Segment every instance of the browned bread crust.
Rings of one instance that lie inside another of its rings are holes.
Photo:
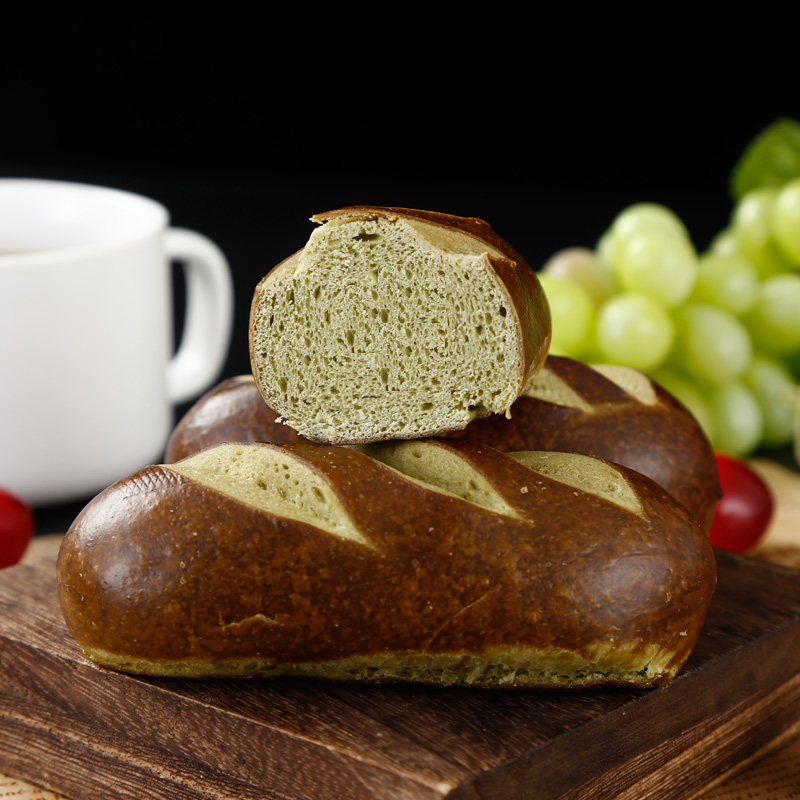
[[[226,441],[251,442],[264,442],[278,444],[305,441],[295,430],[280,421],[276,412],[267,406],[260,394],[251,375],[241,375],[225,379],[198,399],[180,420],[170,435],[163,459],[168,463],[174,463],[206,447]]]
[[[545,368],[529,385],[513,407],[510,418],[487,418],[475,421],[463,432],[455,435],[486,443],[504,451],[523,450],[549,450],[581,453],[609,460],[640,472],[663,486],[690,511],[705,529],[709,529],[721,491],[713,448],[702,428],[686,408],[668,392],[643,374],[635,374],[642,392],[639,397],[589,365],[565,357],[549,356]],[[554,396],[555,380],[575,394],[573,402]]]
[[[688,657],[700,631],[715,584],[714,560],[707,538],[694,519],[659,486],[635,472],[614,468],[616,490],[632,502],[632,508],[534,470],[492,448],[458,439],[385,445],[376,455],[385,459],[404,446],[450,459],[467,493],[480,490],[499,511],[412,478],[357,450],[309,443],[234,446],[230,462],[259,450],[275,464],[306,469],[344,516],[346,524],[334,530],[258,508],[166,466],[151,466],[112,486],[91,502],[75,521],[62,544],[57,567],[60,599],[67,626],[85,652],[103,666],[137,673],[196,677],[298,674],[353,680],[404,680],[492,687],[579,687],[624,684],[644,687],[670,682]],[[602,462],[586,458],[572,476],[601,483],[607,478]]]
[[[517,450],[559,450],[596,456],[629,467],[655,480],[687,507],[705,529],[709,529],[720,490],[714,454],[707,437],[692,415],[670,394],[641,373],[637,375],[648,395],[643,400],[591,367],[566,357],[549,356],[543,368],[512,407],[510,418],[495,416],[473,421],[464,431],[453,435],[485,443],[505,452]],[[222,384],[200,399],[179,425],[170,441],[166,461],[175,461],[209,445],[225,441],[265,442],[282,443],[296,432],[274,419],[278,416],[265,405],[252,381],[244,376]],[[564,385],[561,391],[553,388],[557,381]]]

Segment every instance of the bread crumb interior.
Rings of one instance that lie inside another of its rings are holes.
[[[265,281],[253,317],[253,358],[259,381],[289,424],[311,439],[327,441],[368,441],[383,438],[403,438],[461,428],[474,417],[506,412],[521,391],[522,365],[513,307],[504,287],[496,277],[486,256],[487,247],[470,236],[425,223],[366,218],[330,221],[314,231],[306,246],[274,282]]]

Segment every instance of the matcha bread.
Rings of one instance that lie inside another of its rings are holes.
[[[78,516],[62,543],[57,565],[59,596],[67,627],[87,655],[103,667],[145,675],[193,677],[294,675],[352,681],[405,681],[492,688],[578,688],[615,685],[642,687],[666,684],[675,677],[695,645],[715,586],[714,558],[706,535],[686,510],[654,482],[632,471],[583,455],[529,452],[509,454],[463,440],[429,439],[342,447],[314,443],[217,445],[175,464],[148,467],[101,492]]]
[[[534,270],[482,220],[416,210],[359,206],[313,216],[318,224],[304,248],[277,266],[257,285],[252,302],[249,339],[253,377],[265,401],[286,423],[309,440],[341,444],[424,437],[464,428],[471,420],[491,414],[506,414],[547,354],[550,338],[550,311]]]

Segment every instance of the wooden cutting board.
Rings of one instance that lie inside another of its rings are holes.
[[[0,572],[0,770],[80,800],[183,798],[350,800],[508,800],[512,798],[631,799],[690,797],[800,733],[800,571],[748,558],[718,553],[719,586],[697,649],[681,675],[668,687],[640,692],[621,690],[582,692],[507,692],[401,686],[359,686],[285,679],[250,681],[188,681],[145,679],[103,671],[88,662],[66,632],[57,604],[53,559]]]

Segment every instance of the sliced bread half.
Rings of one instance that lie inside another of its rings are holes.
[[[534,270],[482,220],[414,210],[358,206],[318,215],[311,219],[319,223],[305,247],[270,272],[256,288],[251,309],[250,351],[253,376],[264,399],[290,426],[310,440],[340,444],[423,437],[461,429],[475,418],[508,411],[547,354],[550,337],[550,312]]]

